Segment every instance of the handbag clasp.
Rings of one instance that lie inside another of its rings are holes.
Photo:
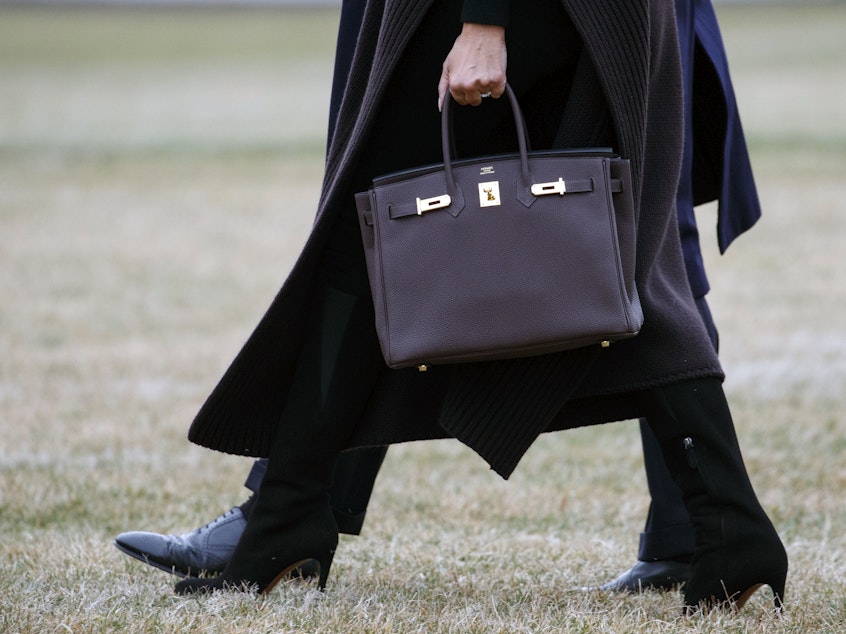
[[[559,177],[558,181],[554,181],[545,183],[539,183],[531,185],[531,193],[536,196],[555,194],[564,195],[567,190],[565,181]]]
[[[451,204],[451,196],[447,194],[442,195],[425,199],[416,198],[417,214],[421,215],[426,212],[446,207]]]

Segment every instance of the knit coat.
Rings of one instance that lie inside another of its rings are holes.
[[[646,389],[693,378],[722,377],[721,367],[697,312],[685,273],[674,206],[681,159],[682,135],[681,79],[673,9],[671,1],[627,0],[561,0],[581,38],[610,114],[620,154],[631,160],[638,221],[636,282],[646,321],[639,336],[604,349],[565,407],[554,406],[556,355],[523,360],[434,368],[424,374],[414,369],[384,371],[356,428],[351,447],[455,436],[473,448],[501,475],[507,478],[538,432],[640,417],[639,393]],[[434,0],[370,0],[367,8],[327,158],[323,187],[313,228],[305,247],[276,298],[197,415],[189,431],[189,440],[219,451],[250,456],[267,456],[292,376],[323,248],[336,215],[352,204],[351,173],[371,131],[386,88],[404,49]],[[574,85],[571,96],[578,103],[581,87]]]

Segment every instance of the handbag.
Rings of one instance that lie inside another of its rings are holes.
[[[378,339],[387,365],[393,368],[482,361],[538,355],[590,345],[605,345],[637,335],[644,320],[634,281],[636,226],[629,161],[606,149],[529,151],[524,119],[511,87],[505,86],[516,124],[519,153],[453,160],[451,100],[447,99],[442,111],[441,128],[443,163],[390,174],[373,179],[372,188],[355,196],[374,308]]]

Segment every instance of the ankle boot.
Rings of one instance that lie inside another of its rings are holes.
[[[685,613],[726,607],[740,609],[751,595],[764,584],[772,588],[775,609],[781,611],[788,565],[786,551],[770,520],[757,499],[743,462],[730,413],[719,380],[705,379],[676,384],[650,391],[649,422],[661,445],[666,463],[681,490],[694,527],[695,545],[689,581],[684,586]]]
[[[298,365],[269,456],[267,471],[259,489],[256,503],[230,561],[220,576],[210,579],[187,579],[175,585],[177,594],[214,591],[220,589],[256,589],[263,594],[271,591],[278,581],[295,573],[307,564],[319,566],[318,587],[324,589],[338,540],[338,529],[329,502],[328,492],[337,455],[345,448],[384,364],[375,335],[372,307],[369,297],[360,299],[326,287],[317,311],[312,312],[310,332],[305,338]]]

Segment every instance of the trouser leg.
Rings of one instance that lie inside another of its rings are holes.
[[[375,481],[387,451],[387,447],[366,447],[343,452],[338,458],[329,492],[330,504],[338,526],[339,532],[356,536],[361,532]],[[254,493],[258,491],[267,468],[267,459],[255,460],[244,486]],[[248,518],[254,502],[253,496],[240,507],[245,517]]]

